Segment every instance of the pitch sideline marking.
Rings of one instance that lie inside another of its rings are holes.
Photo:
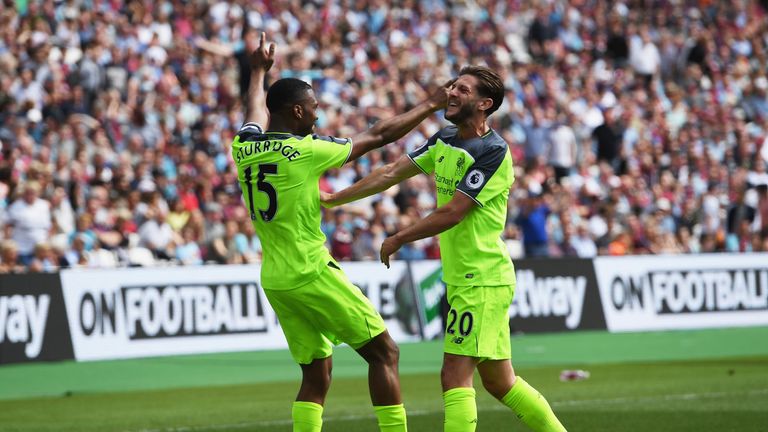
[[[730,397],[739,395],[750,396],[768,394],[768,388],[743,392],[725,392],[691,393],[636,397],[623,397],[603,399],[568,400],[551,402],[552,408],[571,406],[576,406],[598,404],[616,404],[630,402],[643,402],[685,400],[693,400],[713,398]],[[276,426],[293,424],[290,419],[281,419],[253,422],[217,425],[181,427],[160,429],[141,429],[136,432],[187,432],[210,431],[230,429],[240,429],[251,428],[255,426]],[[324,418],[323,422],[349,421],[375,418],[371,415],[347,415]],[[430,410],[407,410],[407,417],[435,414],[442,411]],[[500,405],[495,405],[490,407],[478,408],[478,412],[489,411],[505,411],[510,409]]]

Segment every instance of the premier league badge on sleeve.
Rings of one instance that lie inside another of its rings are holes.
[[[475,169],[468,174],[466,178],[466,184],[469,188],[473,189],[477,189],[483,184],[484,180],[484,174],[479,170]]]

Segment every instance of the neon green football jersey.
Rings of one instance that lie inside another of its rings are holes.
[[[276,132],[264,132],[258,124],[246,123],[233,140],[232,156],[236,164],[244,201],[255,229],[262,243],[263,255],[261,282],[265,289],[291,289],[313,281],[332,258],[324,244],[326,239],[320,228],[321,216],[319,197],[319,177],[329,168],[342,166],[348,159],[352,148],[352,140],[313,135],[299,136]]]
[[[501,237],[506,223],[509,191],[514,181],[513,162],[506,142],[493,129],[483,136],[465,140],[458,137],[457,126],[448,126],[430,138],[425,145],[410,153],[409,157],[426,174],[435,173],[438,207],[444,205],[452,199],[455,193],[463,193],[475,201],[477,206],[471,210],[459,224],[439,235],[444,283],[459,286],[487,286],[510,285],[515,283],[514,268],[506,246]]]

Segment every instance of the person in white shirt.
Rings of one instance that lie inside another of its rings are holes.
[[[573,249],[578,257],[583,258],[592,258],[598,255],[598,249],[594,241],[590,235],[588,225],[585,223],[578,224],[577,233],[570,238],[570,245]]]
[[[576,136],[573,130],[568,124],[568,120],[565,114],[562,113],[558,115],[558,121],[557,126],[551,131],[550,140],[551,145],[549,155],[549,163],[554,169],[557,183],[559,183],[562,178],[570,175],[570,173],[576,162],[577,146],[577,141]]]
[[[176,235],[166,220],[166,216],[164,212],[155,206],[148,208],[147,215],[148,220],[141,225],[138,232],[140,239],[140,244],[153,252],[157,259],[168,260],[175,256],[175,245]]]
[[[654,76],[659,70],[661,62],[661,57],[658,48],[653,42],[647,29],[643,29],[640,34],[632,37],[630,44],[630,63],[637,74],[644,78],[646,89],[650,89],[650,85]]]
[[[21,184],[21,197],[13,202],[8,209],[5,222],[8,229],[12,229],[11,238],[17,243],[20,262],[27,266],[33,258],[36,244],[47,241],[52,226],[50,205],[48,201],[39,198],[41,188],[38,182],[31,181]]]

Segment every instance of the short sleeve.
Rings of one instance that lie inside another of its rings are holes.
[[[422,146],[409,153],[408,156],[418,168],[428,175],[434,171],[434,155],[433,150],[439,134],[440,133],[434,135]]]
[[[312,137],[313,164],[313,168],[316,174],[320,174],[331,168],[336,168],[340,167],[346,163],[350,156],[353,144],[350,138],[339,138],[328,136],[318,136],[316,135]]]
[[[511,169],[511,157],[508,159],[508,152],[506,146],[495,146],[486,150],[478,156],[475,162],[467,171],[457,186],[457,190],[467,195],[482,206],[489,200],[502,193],[507,193],[513,182],[513,175]]]
[[[240,142],[245,142],[253,140],[252,136],[263,134],[263,130],[262,126],[257,123],[253,122],[248,122],[243,125],[240,129],[237,134],[240,138]]]

